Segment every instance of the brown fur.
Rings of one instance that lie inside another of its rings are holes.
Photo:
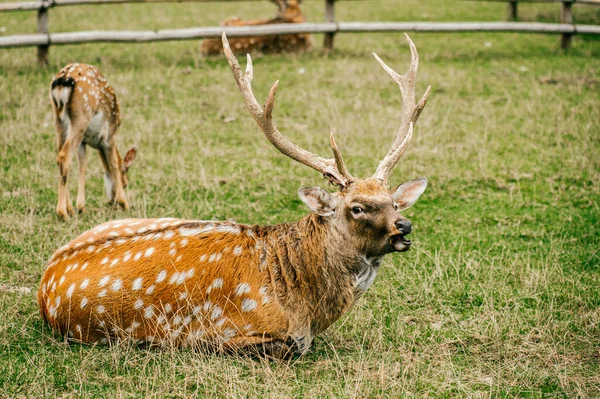
[[[309,34],[292,34],[288,35],[276,35],[270,36],[230,38],[231,49],[236,53],[245,53],[256,52],[269,53],[292,52],[307,51],[312,45],[312,36]],[[248,26],[272,24],[293,23],[301,23],[306,21],[299,5],[300,1],[294,0],[277,0],[279,8],[276,18],[269,19],[248,21],[243,21],[238,18],[230,18],[221,23],[221,26]],[[221,39],[203,39],[200,48],[201,54],[208,55],[214,55],[222,53],[222,48]]]
[[[50,92],[50,98],[55,119],[58,153],[57,161],[60,175],[58,193],[57,214],[64,219],[68,219],[74,212],[69,196],[67,184],[68,173],[73,151],[77,149],[79,162],[79,176],[77,206],[78,211],[83,212],[85,207],[85,173],[87,168],[86,153],[86,145],[98,149],[106,174],[107,185],[110,181],[109,198],[127,209],[129,206],[123,190],[127,183],[127,170],[135,157],[136,151],[135,147],[129,150],[124,161],[120,157],[116,143],[116,132],[121,122],[119,105],[114,91],[100,72],[93,66],[78,63],[68,65],[54,76]]]
[[[87,343],[128,338],[148,345],[199,345],[228,350],[259,347],[273,356],[284,356],[293,352],[305,353],[314,338],[347,312],[368,286],[358,287],[359,276],[366,270],[375,273],[384,254],[391,251],[386,246],[392,234],[398,234],[388,219],[393,209],[392,195],[381,181],[358,180],[335,196],[339,210],[334,218],[311,214],[295,223],[261,227],[224,222],[211,222],[174,219],[126,219],[105,223],[83,234],[56,252],[50,260],[41,282],[38,299],[42,315],[52,328],[74,340]],[[380,187],[375,196],[368,195],[381,209],[366,222],[358,221],[348,213],[356,198],[375,192],[374,187]]]

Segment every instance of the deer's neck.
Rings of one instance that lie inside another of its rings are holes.
[[[261,256],[261,264],[267,266],[270,278],[281,304],[299,319],[291,322],[310,326],[313,335],[323,331],[345,313],[373,281],[379,261],[374,265],[362,254],[352,249],[348,238],[340,234],[334,227],[317,215],[312,214],[295,223],[264,227],[260,234],[262,247]]]

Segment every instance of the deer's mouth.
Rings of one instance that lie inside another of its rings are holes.
[[[412,242],[404,237],[406,236],[401,234],[397,234],[390,237],[390,243],[392,247],[393,247],[395,251],[401,252],[409,250],[412,243]]]

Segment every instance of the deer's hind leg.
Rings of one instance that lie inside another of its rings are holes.
[[[58,201],[56,211],[61,219],[68,220],[74,214],[74,210],[70,200],[68,185],[68,173],[72,157],[72,153],[73,149],[79,147],[81,144],[85,127],[82,123],[75,123],[71,120],[63,122],[57,122],[58,148],[57,162],[59,169]],[[60,124],[60,130],[58,127]]]
[[[79,168],[78,189],[77,199],[76,206],[79,213],[83,213],[85,210],[85,178],[87,167],[86,148],[86,144],[82,142],[79,146],[77,150]]]

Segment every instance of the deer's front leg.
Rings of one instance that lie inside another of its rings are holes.
[[[243,337],[235,338],[228,343],[227,351],[233,353],[242,353],[260,358],[283,360],[288,359],[295,355],[300,353],[295,343],[290,340],[285,341],[280,339],[275,339],[268,337],[252,336],[254,337]]]
[[[87,168],[86,149],[86,145],[83,143],[81,143],[78,148],[78,159],[79,169],[78,192],[76,205],[79,213],[83,213],[85,210],[85,176]]]

